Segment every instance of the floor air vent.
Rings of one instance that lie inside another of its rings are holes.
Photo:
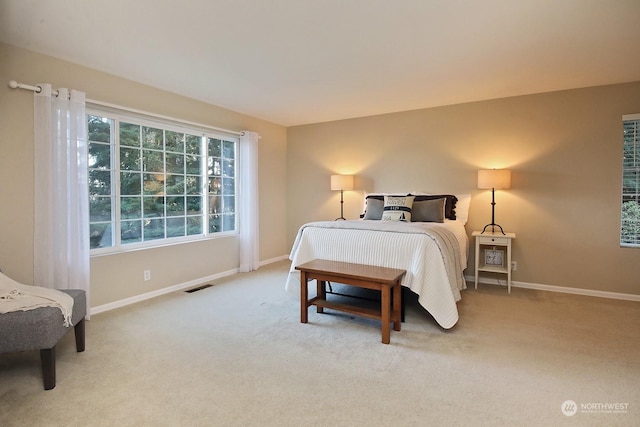
[[[205,289],[214,286],[210,284],[207,284],[194,288],[184,291],[187,293],[191,293]]]

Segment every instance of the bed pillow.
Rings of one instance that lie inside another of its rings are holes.
[[[468,220],[468,213],[470,204],[471,196],[470,194],[456,194],[457,199],[456,208],[455,207],[456,220],[466,224]]]
[[[384,205],[382,217],[382,220],[395,221],[411,221],[411,214],[414,197],[412,196],[384,196]]]
[[[367,207],[370,203],[371,200],[378,200],[383,208],[384,204],[384,196],[406,196],[410,194],[405,192],[406,193],[365,193],[363,212],[360,216],[363,220],[366,215]],[[376,218],[381,220],[382,211],[380,214],[380,218]],[[376,205],[374,201],[374,210]]]
[[[384,201],[373,198],[366,198],[366,209],[364,214],[363,219],[368,220],[381,220],[382,218],[384,205]]]
[[[432,200],[442,198],[446,198],[445,209],[445,219],[456,220],[456,210],[455,212],[456,204],[458,199],[455,195],[445,194],[441,194],[439,195],[415,195],[415,201],[419,201]]]
[[[446,199],[445,208],[445,219],[456,220],[457,218],[457,209],[458,198],[456,195],[448,194],[438,194],[412,193],[370,193],[365,195],[365,213],[361,214],[359,218],[364,218],[366,211],[366,204],[372,199],[383,201],[385,196],[413,196],[415,197],[414,201],[421,201],[437,199],[444,197]],[[462,214],[464,216],[461,218],[465,224],[466,222],[466,217],[468,210],[468,204],[470,200],[470,195],[463,195],[467,198],[463,198],[463,202],[466,201]]]
[[[411,221],[416,222],[434,222],[443,223],[445,218],[445,210],[446,198],[442,197],[443,198],[421,201],[414,201],[412,206]]]

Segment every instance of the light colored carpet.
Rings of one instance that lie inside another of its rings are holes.
[[[382,345],[378,323],[340,313],[318,314],[311,307],[308,324],[299,323],[299,302],[283,290],[289,262],[280,262],[251,273],[240,274],[215,282],[215,286],[191,294],[179,292],[95,316],[87,324],[87,350],[76,354],[72,332],[57,346],[57,387],[51,391],[43,391],[38,352],[0,355],[0,426],[295,426],[334,425],[338,426],[587,425],[640,425],[640,303],[516,289],[508,296],[504,288],[484,285],[479,290],[467,289],[459,305],[460,321],[452,330],[445,331],[410,297],[407,302],[407,316],[401,332],[392,332],[390,345]],[[576,402],[576,415],[564,416],[560,406],[568,400]],[[617,404],[622,413],[613,413],[603,404]]]

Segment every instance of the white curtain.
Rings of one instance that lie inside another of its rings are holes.
[[[85,289],[89,303],[90,276],[88,192],[87,147],[87,125],[85,113],[85,94],[74,90],[58,89],[58,95],[52,94],[51,85],[41,84],[41,93],[35,93],[34,106],[34,285],[58,289]]]
[[[239,220],[240,252],[240,272],[247,272],[258,269],[259,265],[259,222],[258,199],[258,143],[259,137],[256,132],[244,131],[240,137],[239,152],[240,181],[239,186]]]

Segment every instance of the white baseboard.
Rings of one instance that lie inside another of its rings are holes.
[[[122,307],[156,297],[162,295],[203,284],[203,283],[225,277],[238,273],[238,269],[236,268],[228,271],[196,279],[186,282],[139,295],[110,303],[94,307],[91,307],[90,311],[92,315]]]
[[[530,283],[526,282],[512,281],[510,286],[517,288],[522,288],[546,291],[572,294],[613,299],[640,302],[640,295],[595,290],[549,285]],[[480,283],[503,286],[507,287],[506,280],[491,279],[491,278],[482,277],[478,279]],[[475,276],[465,276],[467,283],[473,284],[475,281]]]
[[[284,255],[277,257],[262,261],[260,261],[259,266],[262,266],[277,262],[287,259],[289,259],[289,255]]]
[[[239,269],[234,269],[182,283],[132,297],[106,304],[90,308],[90,314],[96,314],[122,307],[149,299],[169,293],[193,287],[211,281],[238,273]],[[261,261],[258,266],[263,266],[289,258],[287,254],[282,256]]]

